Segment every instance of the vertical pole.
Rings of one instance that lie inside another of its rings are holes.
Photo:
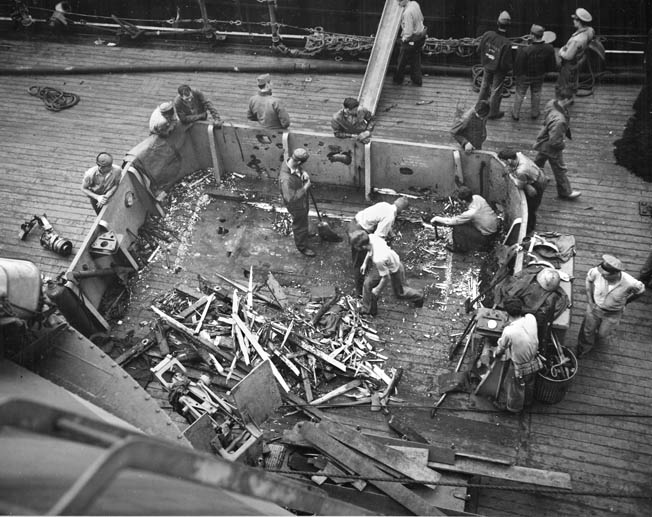
[[[278,25],[276,15],[276,0],[267,0],[271,28],[272,36],[272,44],[275,45],[281,43],[281,39],[278,33]]]
[[[364,179],[365,199],[370,201],[371,192],[372,188],[371,165],[371,142],[364,144],[364,172],[365,174]]]
[[[207,129],[209,145],[213,166],[213,171],[216,182],[219,184],[221,183],[221,175],[219,159],[217,153],[214,132],[214,126],[212,123],[208,124]]]

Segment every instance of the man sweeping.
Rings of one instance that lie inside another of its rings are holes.
[[[279,174],[279,185],[282,198],[285,205],[292,218],[292,226],[294,239],[296,247],[302,254],[308,257],[315,257],[315,252],[308,246],[309,232],[309,200],[308,196],[311,183],[309,175],[302,167],[309,157],[308,151],[303,148],[297,148],[281,166]]]

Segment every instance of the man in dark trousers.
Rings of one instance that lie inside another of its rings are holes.
[[[402,84],[404,79],[405,70],[408,65],[410,66],[410,75],[413,85],[422,87],[421,57],[421,50],[425,43],[427,35],[427,30],[423,23],[424,18],[419,5],[415,0],[397,0],[400,6],[403,10],[401,16],[401,41],[396,70],[393,80],[395,84]]]
[[[363,287],[363,296],[361,312],[373,315],[377,315],[377,300],[385,286],[390,283],[397,298],[413,302],[415,307],[422,307],[424,302],[424,296],[422,291],[408,286],[406,280],[404,268],[397,253],[391,249],[383,238],[373,234],[361,233],[356,236],[353,246],[368,252],[362,267],[366,274]]]
[[[353,220],[349,223],[348,230],[348,236],[351,247],[354,276],[357,291],[359,295],[362,291],[364,275],[360,272],[360,268],[364,262],[366,251],[362,251],[353,244],[356,242],[356,237],[359,233],[374,234],[386,240],[393,235],[393,225],[399,213],[407,209],[409,203],[407,197],[399,197],[392,203],[382,201],[364,209],[356,214]]]
[[[547,182],[544,172],[529,158],[520,152],[517,152],[512,149],[503,149],[498,154],[498,158],[505,163],[508,172],[512,181],[518,188],[524,192],[527,202],[528,210],[527,233],[531,233],[534,229],[536,224],[536,214],[537,210],[540,205]]]
[[[307,244],[309,237],[309,221],[308,216],[309,210],[308,191],[311,185],[310,178],[307,172],[303,171],[302,166],[309,158],[308,152],[303,148],[297,148],[287,160],[281,166],[279,174],[279,183],[281,195],[285,205],[292,218],[293,235],[296,247],[304,256],[314,257],[315,253]]]
[[[506,76],[512,69],[513,61],[510,41],[507,37],[507,29],[511,22],[511,18],[508,12],[504,11],[499,14],[497,29],[488,31],[483,34],[480,41],[479,48],[483,70],[483,76],[479,94],[479,100],[489,100],[490,106],[489,119],[498,119],[504,117],[504,112],[500,110],[503,88],[503,82]]]
[[[587,301],[586,312],[579,332],[577,353],[579,357],[583,357],[597,345],[615,347],[615,334],[623,314],[626,305],[642,295],[645,291],[645,285],[624,271],[622,262],[614,256],[607,254],[603,254],[601,263],[588,271],[585,282]]]
[[[514,74],[516,82],[514,102],[512,110],[512,120],[519,120],[521,106],[528,89],[530,90],[531,119],[537,119],[540,114],[541,93],[546,73],[553,72],[556,68],[555,52],[553,47],[550,43],[555,40],[552,36],[544,42],[544,27],[535,24],[530,28],[531,44],[521,47],[517,52],[514,64]]]
[[[538,355],[538,339],[537,322],[533,314],[523,314],[523,303],[518,297],[504,299],[503,306],[509,317],[509,322],[503,331],[494,354],[496,358],[509,361],[508,369],[497,400],[495,406],[516,413],[520,412],[533,403],[536,374],[544,366]]]
[[[459,121],[451,129],[451,134],[467,154],[475,150],[481,150],[483,144],[487,137],[486,123],[489,110],[489,102],[485,100],[478,100],[476,105],[465,112]]]
[[[581,192],[573,189],[567,175],[568,170],[564,162],[563,153],[565,146],[565,137],[571,138],[569,107],[572,102],[573,92],[568,88],[563,88],[557,91],[557,98],[548,102],[544,110],[544,120],[543,125],[538,135],[534,148],[538,152],[534,161],[537,166],[543,169],[547,161],[549,162],[555,178],[558,195],[559,199],[573,200],[581,196]]]
[[[557,84],[558,88],[570,88],[575,95],[579,85],[579,71],[586,58],[585,51],[595,36],[595,31],[589,24],[592,20],[591,14],[585,9],[581,8],[577,8],[571,18],[572,18],[575,31],[564,46],[560,49],[559,54],[561,62]]]
[[[468,207],[464,212],[453,217],[434,216],[431,220],[431,224],[438,224],[453,227],[449,240],[446,247],[450,252],[464,252],[484,249],[488,247],[498,231],[498,217],[492,208],[482,196],[473,194],[470,188],[462,185],[455,196]]]

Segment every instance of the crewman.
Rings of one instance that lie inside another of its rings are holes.
[[[453,217],[436,216],[431,219],[431,223],[453,227],[447,246],[448,250],[454,252],[463,252],[486,249],[498,231],[498,217],[492,208],[482,196],[473,194],[470,188],[463,186],[457,191],[457,198],[468,207],[463,213]]]
[[[175,112],[174,104],[171,102],[163,102],[152,113],[149,123],[150,133],[163,137],[169,136],[177,126],[179,122],[179,120]]]
[[[586,356],[596,345],[607,346],[611,347],[615,346],[615,333],[623,314],[626,305],[640,296],[645,292],[645,285],[624,271],[622,262],[613,255],[604,254],[600,264],[590,269],[586,277],[585,283],[587,298],[586,312],[580,330],[578,338],[578,357]]]
[[[296,247],[302,254],[308,257],[315,257],[315,252],[308,246],[309,232],[309,218],[308,191],[311,185],[309,174],[303,170],[302,165],[310,158],[307,150],[303,148],[297,148],[281,166],[279,173],[279,185],[282,198],[286,207],[292,218],[293,235]]]
[[[544,192],[547,184],[547,180],[542,169],[535,164],[531,159],[520,152],[517,152],[512,149],[507,148],[502,150],[498,153],[498,158],[505,163],[509,176],[512,181],[519,189],[523,191],[526,197],[528,210],[527,233],[533,232],[536,224],[536,212],[541,203]]]
[[[373,234],[378,236],[386,240],[393,235],[393,225],[398,214],[407,209],[409,202],[406,197],[399,197],[393,203],[381,202],[375,204],[357,213],[354,218],[349,224],[348,229],[348,236],[351,249],[356,290],[361,295],[364,277],[360,272],[360,268],[364,262],[366,251],[362,251],[354,245],[356,235],[360,233]]]
[[[563,153],[565,146],[565,137],[571,138],[569,107],[572,101],[573,94],[569,88],[563,88],[557,91],[557,98],[548,102],[544,110],[544,119],[542,127],[538,134],[534,147],[537,152],[534,162],[539,168],[543,169],[546,162],[549,162],[555,179],[558,197],[565,200],[574,200],[581,196],[581,192],[572,188],[567,174],[568,170],[564,162]]]
[[[454,125],[451,129],[451,134],[460,145],[464,151],[468,154],[475,150],[481,150],[483,144],[487,137],[486,125],[490,107],[488,100],[479,100],[475,105],[464,113],[459,122]]]
[[[579,85],[579,71],[586,58],[585,53],[586,49],[595,36],[595,32],[593,28],[588,25],[592,20],[591,14],[584,8],[577,8],[571,18],[572,18],[575,31],[564,46],[559,50],[560,67],[557,84],[557,88],[570,88],[575,95]]]
[[[483,74],[478,100],[489,100],[490,106],[489,119],[498,119],[504,117],[504,112],[499,110],[502,99],[503,83],[506,76],[512,69],[513,61],[511,43],[507,36],[507,30],[511,22],[511,17],[507,11],[501,11],[497,21],[497,29],[485,32],[480,38],[479,49]]]
[[[264,74],[257,77],[257,81],[259,92],[250,98],[248,107],[247,118],[253,121],[258,121],[264,128],[271,129],[287,129],[291,122],[288,113],[278,100],[272,94],[271,74]]]
[[[543,368],[543,364],[538,354],[538,347],[537,322],[533,314],[523,314],[523,307],[522,302],[518,297],[506,298],[502,305],[509,317],[507,326],[503,330],[494,353],[494,357],[509,361],[508,369],[498,397],[495,403],[497,407],[516,413],[521,412],[523,408],[531,405],[533,401],[536,372]]]
[[[403,10],[401,14],[401,40],[398,59],[395,73],[393,78],[393,82],[399,85],[403,83],[406,67],[410,65],[410,74],[412,85],[422,87],[421,52],[427,38],[427,29],[424,25],[424,19],[419,3],[413,0],[397,0],[399,5]]]
[[[209,113],[212,119],[214,127],[221,128],[222,122],[219,113],[214,107],[211,101],[198,89],[192,89],[188,84],[183,84],[178,87],[178,94],[174,100],[174,106],[178,117],[183,124],[191,124],[200,120],[207,120]]]
[[[530,92],[530,115],[532,119],[538,119],[540,112],[541,94],[546,73],[555,71],[556,67],[555,51],[551,43],[557,38],[551,31],[546,34],[542,26],[533,23],[530,29],[531,40],[529,45],[519,47],[514,63],[515,93],[511,115],[513,120],[518,121],[520,117],[521,105],[529,88]]]
[[[422,291],[408,286],[405,277],[405,270],[397,253],[389,247],[385,239],[377,235],[361,232],[356,235],[353,243],[358,249],[365,250],[367,253],[361,269],[366,275],[364,280],[361,313],[375,316],[377,312],[377,301],[384,287],[390,282],[397,298],[413,302],[415,307],[422,307],[424,302],[424,296]]]
[[[368,143],[370,139],[374,126],[371,112],[360,105],[358,100],[348,96],[343,103],[343,108],[334,114],[331,120],[331,126],[336,137],[341,138],[353,138],[362,143]]]
[[[100,152],[96,158],[96,165],[88,169],[84,174],[82,181],[81,188],[82,192],[87,195],[96,214],[99,214],[102,208],[117,189],[121,178],[121,168],[113,163],[113,158],[108,152]]]

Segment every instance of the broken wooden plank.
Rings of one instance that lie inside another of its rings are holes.
[[[206,303],[199,320],[194,331],[195,334],[199,334],[199,333],[210,308],[211,305],[216,295],[212,294],[207,298],[207,299]]]
[[[320,397],[309,402],[311,406],[312,405],[318,405],[329,400],[349,391],[354,388],[358,387],[362,384],[360,379],[355,379],[343,385]]]
[[[169,347],[164,330],[158,320],[155,324],[154,330],[156,339],[160,352],[165,356],[170,353]]]
[[[193,330],[179,322],[156,307],[151,305],[150,308],[154,313],[165,321],[169,326],[185,335],[188,338],[194,343],[202,346],[212,353],[213,353],[229,361],[235,358],[234,354],[218,348],[213,345],[212,341],[206,339],[199,335],[194,335]]]
[[[228,278],[218,273],[213,273],[225,282],[244,293],[248,293],[248,287],[231,280]],[[274,307],[281,308],[279,304],[274,300],[270,298],[259,293],[253,293],[254,296],[260,300]]]
[[[115,359],[115,362],[121,366],[126,364],[153,346],[156,342],[156,340],[151,338],[152,337],[144,338],[136,344],[124,352]]]
[[[208,295],[204,295],[194,302],[188,307],[179,313],[178,313],[177,317],[182,320],[183,320],[204,304],[205,304],[208,298]]]
[[[254,348],[263,361],[269,359],[269,355],[262,347],[258,341],[257,337],[251,332],[237,314],[232,314],[232,317],[237,326],[241,329],[245,336]],[[270,361],[271,368],[276,378],[286,392],[290,390],[289,386],[280,373],[274,364]]]
[[[353,451],[325,432],[319,429],[316,424],[301,422],[295,426],[300,435],[320,450],[334,459],[338,462],[361,476],[369,478],[369,482],[417,515],[444,515],[438,508],[428,503],[401,484],[390,481],[381,481],[380,479],[387,478],[386,474],[365,457]]]
[[[435,469],[472,475],[479,475],[499,479],[513,481],[545,487],[549,487],[572,490],[571,478],[569,474],[561,472],[536,469],[532,468],[513,465],[511,466],[500,465],[477,460],[458,458],[453,465],[442,463],[429,461],[428,466]]]
[[[365,436],[358,432],[334,422],[322,422],[318,424],[318,428],[325,431],[330,435],[348,446],[393,469],[407,477],[421,482],[428,481],[434,484],[428,486],[434,489],[441,478],[440,474],[424,466],[420,466],[404,454],[394,449],[390,448],[368,439]],[[427,452],[423,451],[424,457],[427,459]]]
[[[297,346],[312,354],[342,371],[346,373],[346,365],[341,362],[329,357],[328,355],[314,346],[310,345],[307,341],[313,341],[308,338],[292,332],[293,339],[292,342]],[[271,321],[271,327],[278,331],[283,332],[287,332],[287,327],[277,322]]]
[[[284,311],[288,304],[288,299],[286,294],[282,288],[280,284],[272,274],[273,273],[269,272],[267,277],[266,284],[272,294],[274,298],[279,304]]]

